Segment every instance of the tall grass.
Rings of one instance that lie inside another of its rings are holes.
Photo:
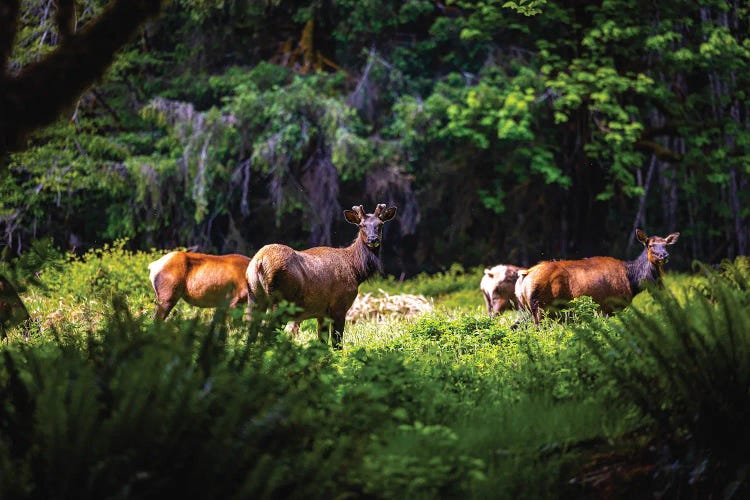
[[[746,492],[741,455],[720,452],[718,444],[746,443],[747,361],[747,276],[728,265],[721,274],[667,280],[667,291],[641,294],[633,307],[612,318],[602,316],[588,297],[574,301],[558,320],[545,319],[539,327],[528,321],[514,328],[515,311],[491,319],[481,308],[480,274],[459,269],[403,282],[380,280],[366,286],[439,297],[437,311],[412,320],[364,321],[349,324],[342,353],[318,344],[312,326],[293,341],[273,326],[279,318],[247,326],[240,311],[198,310],[185,305],[163,325],[151,320],[153,293],[147,280],[146,264],[164,252],[130,253],[117,246],[72,261],[64,257],[38,274],[44,288],[30,288],[24,297],[38,322],[30,342],[11,335],[0,348],[0,498],[203,496],[214,497],[494,497],[547,498],[603,492],[578,479],[581,468],[597,468],[599,454],[616,454],[618,449],[661,444],[669,451],[641,467],[641,488],[675,488],[692,480],[706,491]],[[592,477],[609,477],[594,470]]]

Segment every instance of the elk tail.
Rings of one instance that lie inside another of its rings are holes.
[[[176,252],[170,252],[157,260],[152,262],[148,264],[149,278],[155,290],[157,289],[156,279],[162,270],[169,260],[173,257]]]
[[[514,290],[515,298],[519,311],[524,309],[523,305],[525,302],[523,299],[523,295],[524,291],[523,288],[523,283],[525,278],[528,273],[528,269],[518,270],[518,276],[515,285]]]

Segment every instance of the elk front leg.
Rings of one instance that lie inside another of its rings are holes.
[[[343,336],[345,324],[345,315],[343,315],[333,319],[332,346],[336,349],[341,350],[343,347]]]
[[[482,291],[488,313],[491,317],[493,315],[491,299],[486,292]]]

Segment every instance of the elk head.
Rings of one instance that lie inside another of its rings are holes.
[[[371,249],[375,249],[379,248],[382,238],[382,228],[384,223],[392,219],[396,213],[397,207],[386,208],[386,204],[378,204],[375,210],[372,214],[365,214],[363,206],[355,206],[350,210],[344,210],[344,215],[347,221],[359,227],[359,236],[363,242]]]
[[[636,229],[636,237],[647,249],[648,259],[653,265],[660,266],[667,263],[669,255],[666,247],[677,242],[680,234],[679,232],[670,234],[665,238],[654,236],[648,237],[645,232],[639,229]]]

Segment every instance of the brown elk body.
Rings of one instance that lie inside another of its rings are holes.
[[[192,306],[212,308],[225,304],[233,308],[240,302],[244,303],[247,298],[247,283],[245,274],[251,258],[239,254],[215,255],[178,251],[174,251],[149,264],[149,277],[155,291],[157,302],[155,318],[163,321],[181,298]]]
[[[267,244],[256,253],[247,269],[248,292],[248,312],[251,317],[254,309],[265,310],[276,305],[283,300],[294,304],[301,309],[292,319],[292,334],[298,333],[299,322],[316,317],[318,338],[323,341],[323,325],[326,318],[331,319],[333,323],[332,345],[336,348],[341,348],[346,314],[357,296],[359,284],[383,268],[380,256],[383,224],[395,217],[396,207],[387,208],[380,203],[372,214],[365,214],[362,205],[343,212],[347,221],[360,227],[358,235],[351,245],[343,248],[315,247],[300,252],[282,244]]]
[[[645,247],[639,257],[632,261],[623,261],[610,257],[594,257],[578,260],[548,261],[540,262],[526,271],[521,271],[515,287],[519,308],[530,311],[536,324],[540,321],[541,311],[552,306],[561,305],[579,296],[591,296],[606,314],[629,304],[634,296],[642,290],[647,283],[660,282],[663,274],[663,267],[669,255],[666,247],[677,242],[680,233],[673,233],[664,238],[657,236],[648,237],[644,232],[638,229],[635,236]]]
[[[483,295],[488,313],[492,316],[506,310],[512,309],[516,307],[517,303],[515,292],[515,286],[518,276],[518,272],[526,269],[521,267],[510,265],[501,264],[493,267],[484,269],[483,276],[480,283],[480,288]]]
[[[13,285],[4,277],[0,275],[0,332],[4,335],[6,331],[15,326],[24,323],[23,333],[25,338],[29,338],[28,324],[30,320],[30,315]]]

